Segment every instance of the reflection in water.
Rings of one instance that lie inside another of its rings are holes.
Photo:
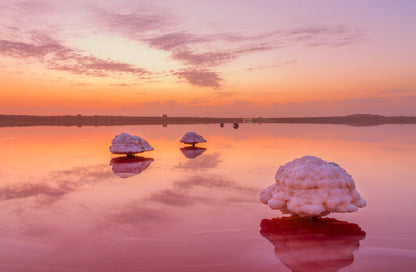
[[[189,147],[180,148],[181,152],[185,155],[185,157],[189,159],[193,159],[199,156],[206,151],[206,148],[204,148],[188,146]]]
[[[118,176],[122,178],[127,178],[138,174],[147,169],[153,161],[153,159],[152,158],[148,158],[140,157],[132,156],[134,157],[120,157],[112,158],[110,162],[110,164],[112,167],[113,172]]]
[[[331,218],[322,218],[317,221],[292,216],[270,219],[272,220],[264,219],[261,222],[261,235],[268,239],[275,247],[275,254],[285,265],[293,271],[337,271],[346,266],[350,265],[354,259],[353,252],[360,247],[359,241],[365,238],[366,233],[356,224],[341,221]]]

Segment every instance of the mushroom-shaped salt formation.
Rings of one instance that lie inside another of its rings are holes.
[[[127,178],[138,174],[142,172],[148,168],[153,161],[153,159],[152,158],[148,158],[138,157],[132,156],[134,157],[121,157],[113,158],[111,159],[110,164],[112,167],[113,172],[118,176],[122,178]]]
[[[272,209],[279,209],[282,213],[289,214],[295,214],[301,217],[312,217],[323,216],[333,212],[354,212],[366,205],[366,201],[362,199],[355,187],[354,181],[346,171],[336,164],[331,162],[327,162],[319,158],[312,156],[305,156],[288,163],[280,167],[275,176],[275,183],[263,190],[261,194],[261,200],[264,204],[268,204]]]
[[[206,140],[200,135],[194,132],[188,132],[181,138],[180,142],[187,144],[191,144],[193,148],[194,147],[196,143],[206,142]]]
[[[112,141],[112,145],[110,147],[110,151],[114,154],[125,154],[129,157],[133,156],[134,154],[153,150],[153,148],[147,141],[142,138],[138,136],[128,134],[123,132],[116,136],[115,137]]]
[[[184,155],[186,157],[189,159],[193,159],[199,156],[206,151],[206,148],[194,147],[187,146],[187,147],[180,148],[181,151]]]
[[[262,219],[260,233],[274,245],[276,256],[289,268],[293,271],[306,271],[310,272],[317,271],[337,271],[353,263],[354,257],[353,252],[358,249],[360,245],[359,241],[365,238],[366,233],[356,224],[341,221],[331,218],[322,218],[317,221],[306,220],[295,215],[290,217],[275,218],[270,220],[266,219]]]

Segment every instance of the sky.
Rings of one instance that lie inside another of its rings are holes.
[[[1,0],[0,5],[0,114],[32,114],[36,115],[91,114],[158,116],[164,114],[171,116],[266,117],[344,115],[360,113],[391,115],[416,115],[416,1],[410,0],[387,1],[383,0],[255,0],[157,0],[151,1],[129,0],[109,0],[33,1]]]

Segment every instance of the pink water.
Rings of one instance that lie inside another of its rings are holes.
[[[416,267],[416,131],[416,125],[389,125],[373,127],[356,127],[329,125],[242,124],[238,130],[229,125],[222,128],[217,125],[136,126],[114,127],[52,127],[0,128],[0,271],[273,271],[414,271]],[[259,192],[273,182],[278,166],[304,155],[314,155],[338,164],[354,177],[357,189],[369,205],[355,213],[328,215],[332,219],[318,228],[290,221],[279,212],[271,210],[259,201]],[[128,165],[110,153],[108,148],[113,137],[122,131],[143,137],[154,147],[154,151],[143,153],[141,158]],[[198,152],[186,155],[179,140],[186,131],[194,131],[204,136],[207,141]]]

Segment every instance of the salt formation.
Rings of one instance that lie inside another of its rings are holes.
[[[263,190],[260,198],[263,203],[269,205],[271,209],[279,209],[282,213],[298,215],[302,217],[310,217],[323,216],[333,212],[354,212],[366,205],[366,201],[362,199],[355,187],[354,181],[346,171],[336,164],[331,162],[327,162],[319,158],[312,156],[305,156],[288,163],[280,167],[275,176],[275,183]]]
[[[142,138],[138,136],[128,134],[123,132],[116,136],[115,137],[112,141],[112,145],[110,147],[110,152],[114,153],[115,154],[127,154],[127,156],[132,156],[136,153],[140,153],[145,151],[149,151],[153,150],[153,148],[147,141]]]
[[[187,144],[192,144],[193,148],[194,147],[196,143],[206,142],[206,140],[200,135],[194,132],[188,132],[181,138],[180,142]]]
[[[206,148],[194,147],[187,146],[187,147],[180,148],[181,151],[184,155],[186,157],[189,159],[193,159],[199,156],[206,151]]]
[[[358,225],[341,221],[331,218],[322,218],[317,221],[308,220],[295,215],[290,217],[275,218],[270,220],[264,218],[261,222],[261,235],[268,239],[275,247],[274,251],[279,260],[284,264],[292,271],[306,271],[310,272],[319,271],[337,271],[351,264],[354,259],[354,251],[358,249],[360,245],[359,241],[364,239],[366,234]]]
[[[148,168],[153,161],[153,159],[149,158],[137,157],[134,156],[129,158],[127,157],[122,157],[112,158],[110,162],[110,164],[112,167],[113,172],[118,176],[122,178],[127,178],[138,174],[142,172]]]

